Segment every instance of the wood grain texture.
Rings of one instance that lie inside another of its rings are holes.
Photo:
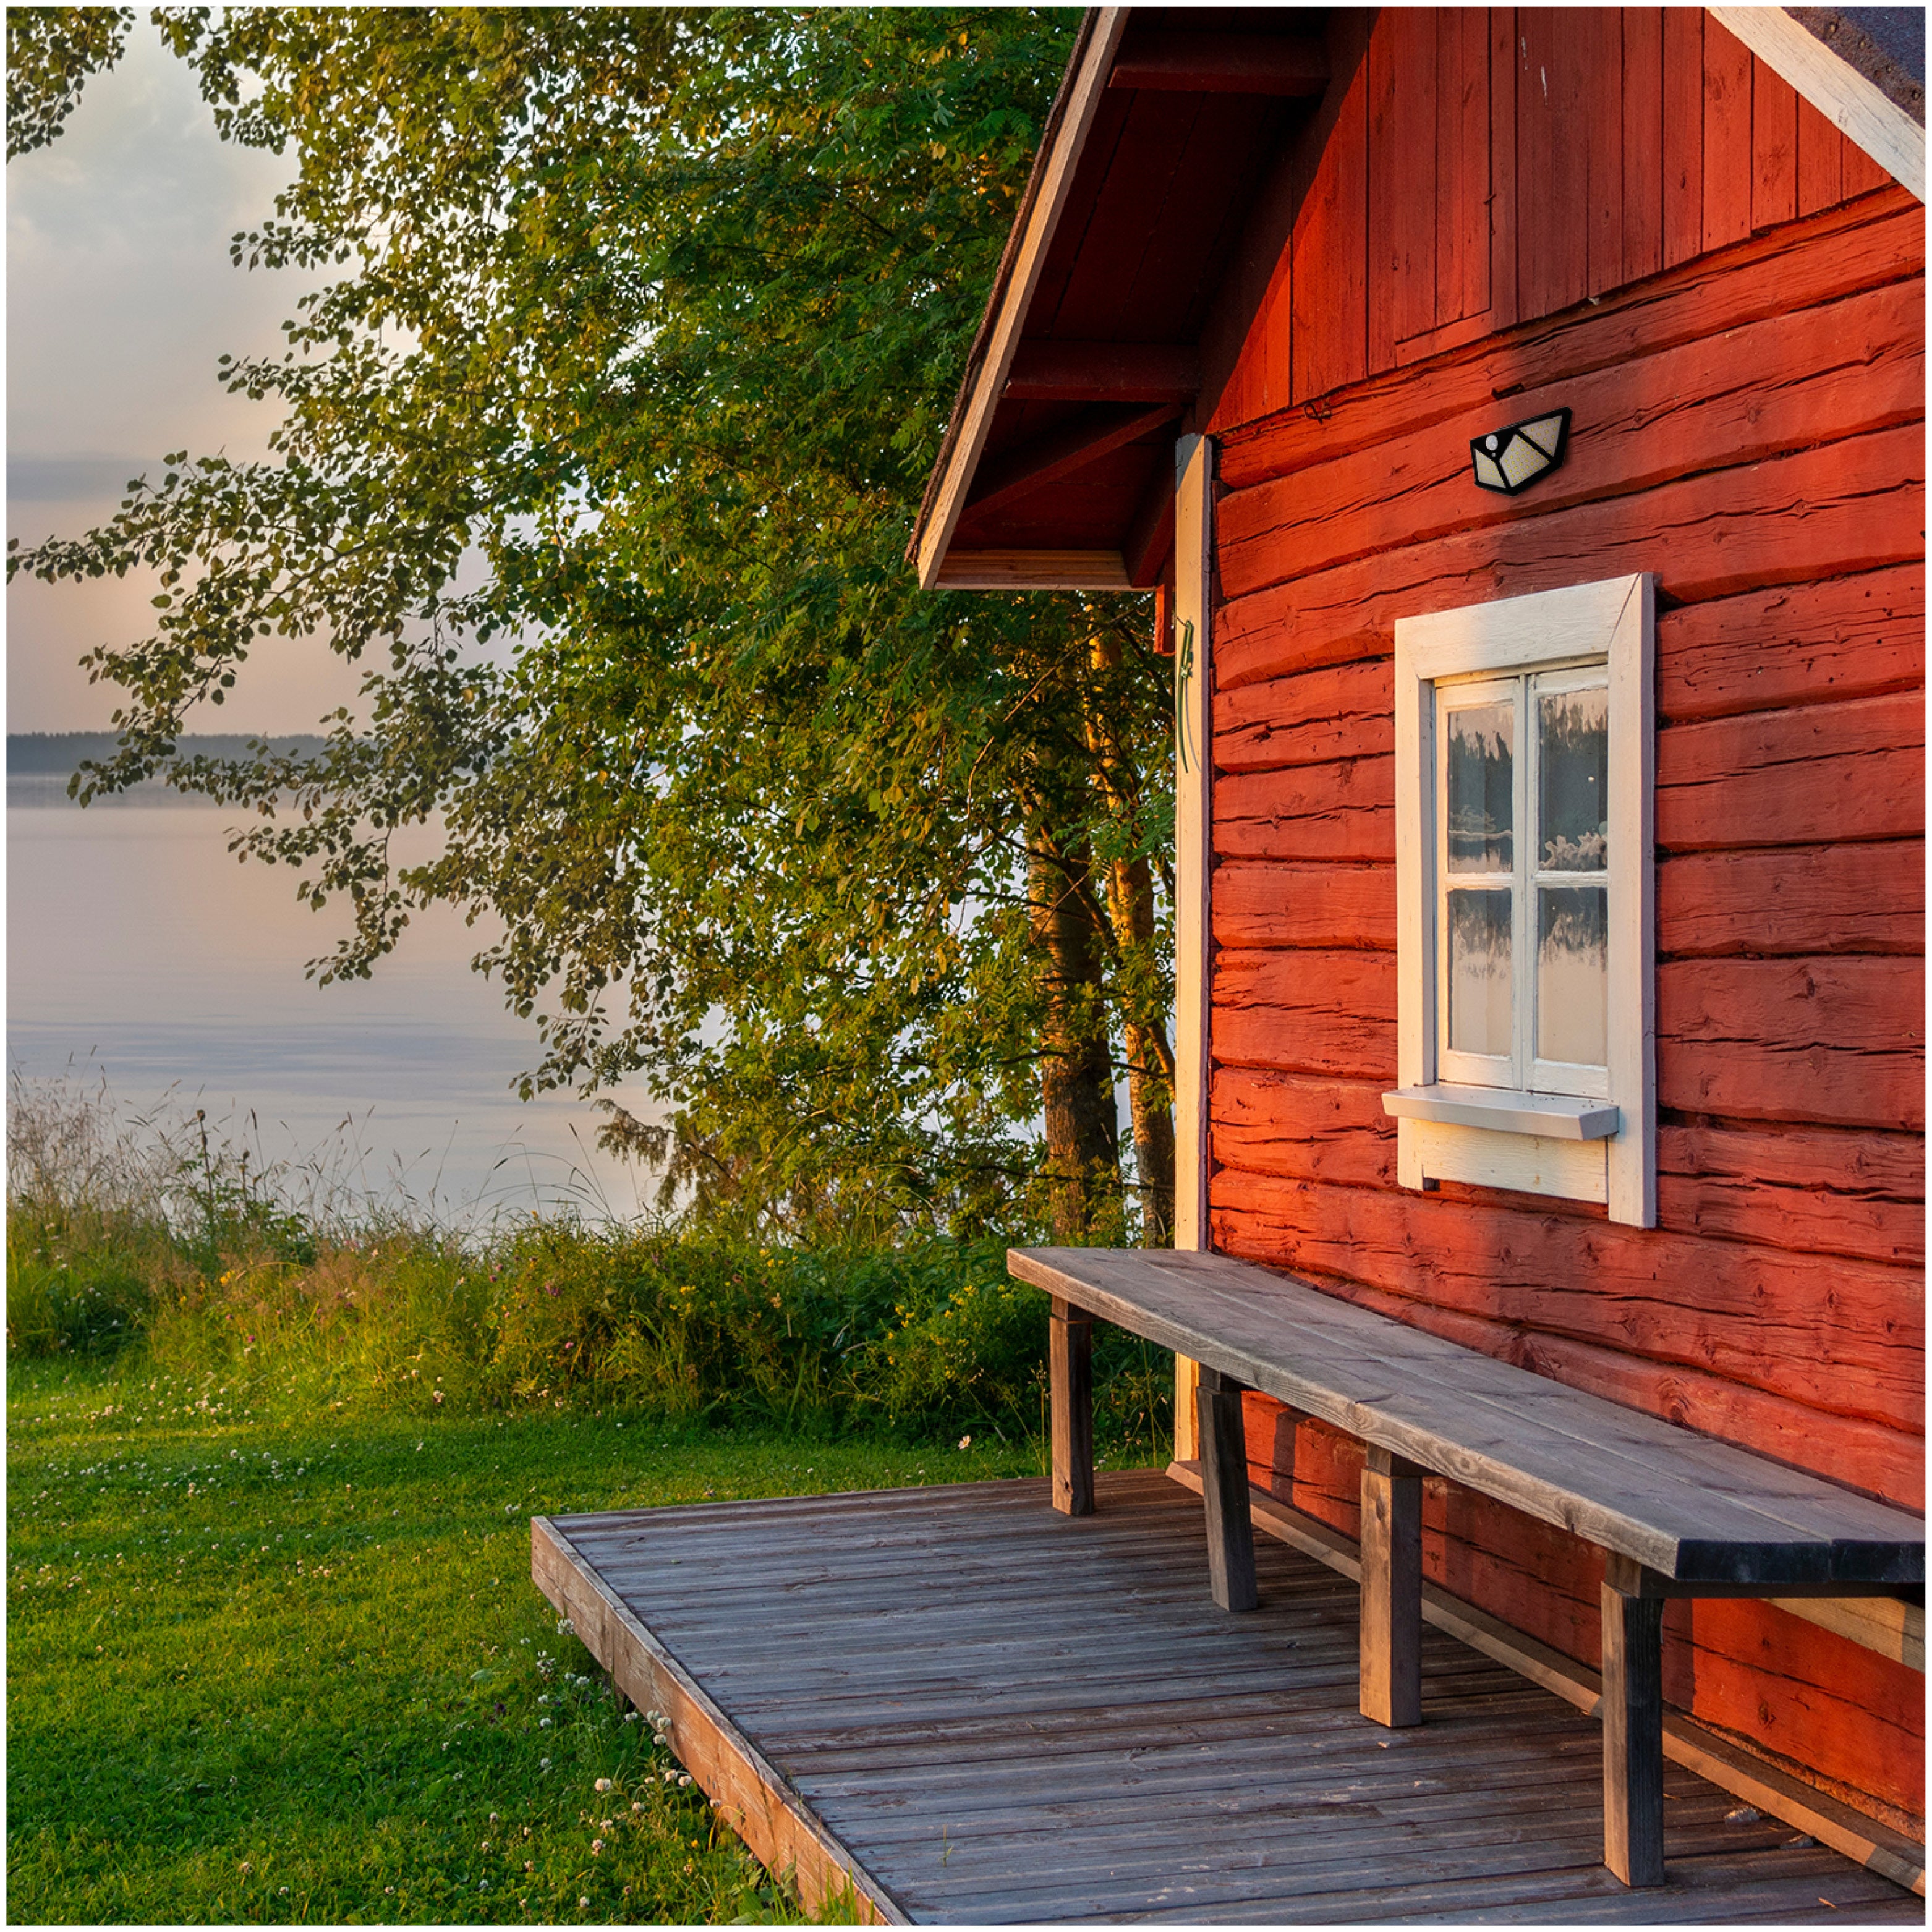
[[[1057,1510],[1070,1516],[1088,1516],[1094,1511],[1092,1388],[1092,1322],[1084,1312],[1056,1297],[1049,1309],[1048,1364],[1053,1505]]]
[[[1621,10],[1623,71],[1622,137],[1623,250],[1620,284],[1634,282],[1656,274],[1664,267],[1664,184],[1668,157],[1665,123],[1663,8],[1629,8]]]
[[[1802,1467],[1827,1467],[1906,1509],[1922,1509],[1924,1492],[1924,1436],[1916,1419],[1900,1426],[1822,1412],[1810,1402],[1748,1384],[1720,1372],[1635,1355],[1604,1340],[1532,1328],[1522,1319],[1483,1311],[1475,1298],[1425,1300],[1337,1273],[1322,1276],[1330,1291],[1358,1304],[1621,1404]],[[1318,1273],[1322,1251],[1289,1199],[1248,1184],[1238,1204],[1217,1201],[1213,1219],[1220,1250],[1276,1266]],[[1916,1288],[1909,1274],[1900,1274],[1894,1304],[1908,1332],[1915,1321]],[[1477,1202],[1444,1186],[1443,1207],[1494,1208],[1492,1196]],[[1411,1286],[1426,1287],[1426,1278],[1418,1274]]]
[[[1255,774],[1232,774],[1215,785],[1214,850],[1217,859],[1372,862],[1391,865],[1395,854],[1393,754]]]
[[[1044,1483],[964,1486],[901,1495],[792,1499],[734,1506],[735,1564],[709,1560],[703,1508],[636,1511],[566,1525],[593,1577],[620,1546],[645,1559],[620,1586],[626,1610],[740,1728],[771,1768],[773,1788],[836,1835],[913,1918],[1032,1922],[1090,1915],[1320,1923],[1460,1909],[1620,1916],[1619,1888],[1598,1865],[1600,1811],[1596,1725],[1580,1710],[1431,1628],[1424,1640],[1424,1726],[1394,1736],[1361,1724],[1354,1708],[1354,1590],[1330,1570],[1270,1537],[1256,1552],[1266,1600],[1256,1615],[1226,1617],[1199,1588],[1200,1504],[1178,1484],[1152,1472],[1102,1476],[1100,1514],[1071,1520],[1049,1509]],[[1910,1922],[1916,1901],[1844,1858],[1782,1848],[1791,1827],[1726,1821],[1736,1801],[1676,1768],[1670,1782],[1673,1902],[1692,1917],[1798,1908],[1824,1886],[1848,1910]],[[892,1624],[918,1640],[882,1679],[873,1643],[883,1622],[867,1592],[841,1586],[854,1541],[890,1566]],[[728,1613],[694,1625],[687,1615],[688,1581],[728,1568],[757,1582]],[[1015,1570],[1039,1578],[1023,1616],[981,1593]],[[766,1642],[774,1614],[809,1640]],[[1464,1627],[1494,1643],[1478,1613]]]
[[[1760,60],[1753,59],[1751,224],[1754,230],[1769,228],[1794,220],[1799,212],[1798,182],[1798,96],[1792,86]]]
[[[1799,706],[1671,727],[1657,734],[1656,838],[1667,852],[1912,838],[1924,830],[1924,699],[1920,692],[1910,692],[1831,704]]]
[[[1218,771],[1265,770],[1366,755],[1387,754],[1392,751],[1393,668],[1388,658],[1338,666],[1216,694],[1214,756]]]
[[[1923,688],[1924,670],[1924,579],[1922,563],[1749,592],[1660,614],[1657,627],[1658,708],[1662,720],[1676,723],[1832,699],[1846,699]]]
[[[1798,180],[1798,208],[1801,217],[1837,203],[1842,196],[1842,168],[1843,136],[1837,127],[1809,101],[1801,98],[1797,103]]]
[[[1606,1863],[1616,1876],[1632,1886],[1660,1886],[1665,1882],[1661,1648],[1663,1604],[1660,1599],[1634,1594],[1605,1581],[1601,1594],[1603,1706]]]
[[[1867,844],[1792,846],[1754,851],[1725,850],[1667,857],[1658,869],[1658,924],[1661,950],[1676,957],[1871,953],[1923,955],[1924,943],[1924,880],[1922,841],[1911,840]]]
[[[1922,1411],[1922,1301],[1912,1272],[1847,1261],[1832,1264],[1833,1293],[1820,1297],[1817,1264],[1783,1250],[1618,1227],[1577,1213],[1526,1214],[1496,1200],[1393,1196],[1314,1181],[1244,1174],[1238,1186],[1215,1186],[1214,1226],[1228,1251],[1315,1274],[1357,1301],[1364,1290],[1396,1297],[1404,1320],[1422,1322],[1426,1309],[1497,1325],[1490,1330],[1443,1330],[1516,1361],[1546,1359],[1527,1348],[1532,1337],[1624,1352],[1632,1388],[1648,1387],[1649,1397],[1632,1406],[1654,1407],[1673,1370],[1703,1372],[1814,1411],[1917,1435]],[[1801,1461],[1808,1453],[1794,1418],[1788,1431],[1752,1445]],[[1882,1472],[1839,1462],[1846,1476],[1876,1490],[1897,1475],[1897,1458],[1888,1450]],[[1624,1371],[1592,1360],[1592,1371],[1622,1385]],[[1713,1433],[1727,1434],[1724,1422],[1684,1408]],[[1698,1402],[1717,1402],[1717,1391],[1699,1388]]]
[[[1008,1267],[1018,1278],[1088,1306],[1094,1313],[1358,1436],[1679,1580],[1769,1582],[1790,1568],[1816,1580],[1923,1574],[1923,1526],[1844,1490],[1656,1422],[1317,1292],[1306,1283],[1214,1255],[1116,1250],[1011,1250]]]
[[[1388,548],[1541,514],[1611,494],[1645,491],[1694,472],[1713,472],[1922,418],[1924,389],[1923,296],[1915,284],[1898,284],[1673,346],[1639,362],[1561,379],[1514,398],[1504,413],[1490,399],[1454,418],[1338,454],[1320,468],[1233,493],[1221,510],[1221,566],[1226,594],[1239,598],[1290,574],[1304,574]],[[1502,422],[1562,406],[1573,409],[1579,428],[1564,466],[1527,500],[1474,493],[1468,482],[1467,442]]]
[[[1370,63],[1364,58],[1347,79],[1330,133],[1316,165],[1312,184],[1296,220],[1291,245],[1292,401],[1296,404],[1360,379],[1367,374],[1368,300],[1365,245],[1367,197]]]
[[[1658,1091],[1660,1106],[1701,1114],[1888,1129],[1923,1128],[1924,969],[1919,958],[1858,957],[1780,960],[1682,960],[1664,962],[1658,971]]]
[[[1664,266],[1671,267],[1697,256],[1703,248],[1702,198],[1703,152],[1702,8],[1669,7],[1663,10]]]
[[[1395,958],[1390,952],[1227,949],[1218,952],[1214,968],[1215,1058],[1220,1066],[1260,1066],[1363,1079],[1393,1078],[1395,1070],[1394,1005]]]
[[[1753,60],[1748,51],[1727,29],[1706,16],[1703,39],[1703,247],[1710,250],[1748,236],[1751,229]]]
[[[1840,1255],[1909,1267],[1924,1262],[1925,1162],[1923,1142],[1913,1135],[1778,1126],[1713,1125],[1661,1126],[1658,1138],[1660,1226],[1682,1233],[1752,1240],[1805,1252]]]
[[[1390,950],[1396,940],[1394,870],[1388,866],[1351,863],[1277,863],[1264,861],[1228,861],[1217,866],[1214,880],[1213,919],[1215,940],[1225,946],[1337,947]]]
[[[1393,1186],[1395,1126],[1381,1106],[1384,1082],[1342,1080],[1225,1064],[1216,1067],[1213,1088],[1213,1151],[1220,1168],[1295,1178],[1322,1179],[1348,1185]],[[1231,1174],[1220,1184],[1224,1192],[1238,1185]]]
[[[1359,1569],[1361,1588],[1359,1707],[1364,1716],[1385,1727],[1404,1728],[1421,1723],[1421,1472],[1386,1451],[1370,1448],[1365,1456],[1361,1478]]]
[[[1661,593],[1682,604],[1917,561],[1922,550],[1923,431],[1910,424],[1724,472],[1685,478],[1637,494],[1576,505],[1492,529],[1460,532],[1317,572],[1228,602],[1216,624],[1217,686],[1222,689],[1388,651],[1395,618],[1658,568]]]
[[[1923,1893],[1924,1846],[1905,1831],[1887,1826],[1714,1734],[1694,1720],[1667,1707],[1664,1720],[1665,1757],[1671,1763],[1692,1766],[1762,1811]],[[1422,1588],[1423,1618],[1592,1715],[1600,1710],[1600,1677],[1570,1649],[1551,1645],[1476,1606],[1467,1598],[1426,1578]],[[1250,1507],[1256,1528],[1352,1580],[1359,1575],[1359,1553],[1352,1527],[1338,1532],[1328,1515],[1310,1514],[1298,1502],[1292,1506],[1269,1490],[1265,1470],[1257,1472]],[[1781,1612],[1767,1603],[1712,1602],[1694,1607],[1736,1618],[1780,1618]],[[1600,1614],[1596,1596],[1601,1573],[1598,1564],[1588,1582],[1591,1654],[1594,1657]],[[1198,1490],[1198,1472],[1178,1462],[1168,1471],[1173,1480]],[[1912,1768],[1896,1787],[1916,1797],[1920,1780]],[[1882,1606],[1884,1599],[1852,1599],[1861,1606]],[[1319,1432],[1324,1425],[1304,1421],[1303,1428]],[[1666,1643],[1682,1639],[1666,1628]]]
[[[1923,275],[1922,210],[1898,189],[1858,206],[1837,209],[1678,267],[1674,272],[1558,316],[1512,327],[1430,368],[1425,381],[1409,372],[1364,382],[1310,412],[1298,406],[1223,434],[1220,475],[1236,490],[1540,386],[1640,358],[1672,347],[1855,292]],[[1670,31],[1696,13],[1672,9],[1666,22]]]

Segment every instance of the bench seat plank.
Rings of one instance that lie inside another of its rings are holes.
[[[1384,1449],[1577,1534],[1674,1581],[1751,1587],[1908,1586],[1924,1582],[1923,1520],[1813,1477],[1352,1306],[1294,1278],[1217,1255],[1154,1250],[1037,1249],[1012,1250],[1008,1263],[1014,1276]]]

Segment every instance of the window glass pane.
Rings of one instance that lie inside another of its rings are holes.
[[[1538,700],[1539,818],[1540,867],[1552,871],[1600,871],[1605,868],[1607,826],[1607,689],[1601,688],[1542,695]]]
[[[1457,890],[1448,894],[1449,959],[1449,1046],[1455,1052],[1507,1058],[1512,1053],[1511,1001],[1511,891],[1506,890]]]
[[[1538,890],[1537,1056],[1539,1059],[1594,1066],[1606,1064],[1607,966],[1606,889],[1600,886],[1544,886]]]
[[[1448,867],[1451,872],[1509,872],[1513,868],[1513,785],[1514,706],[1507,702],[1452,709],[1447,720]]]

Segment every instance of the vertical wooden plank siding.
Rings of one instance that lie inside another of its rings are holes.
[[[1798,96],[1791,86],[1755,57],[1753,62],[1753,148],[1752,226],[1755,231],[1794,220],[1798,212]]]
[[[1174,610],[1176,651],[1175,1060],[1176,1188],[1174,1246],[1194,1251],[1209,1246],[1208,1216],[1210,1019],[1212,764],[1211,728],[1214,443],[1205,436],[1189,435],[1176,444]],[[1195,1364],[1177,1358],[1176,1457],[1194,1456]]]
[[[1735,36],[1707,15],[1704,23],[1703,204],[1702,242],[1706,251],[1741,239],[1750,232],[1753,164],[1751,134],[1753,57]]]
[[[1841,197],[1843,137],[1838,128],[1808,101],[1801,100],[1797,104],[1798,176],[1798,214],[1809,215],[1835,204]]]
[[[1598,10],[1519,9],[1520,61],[1516,79],[1519,176],[1519,290],[1522,315],[1526,318],[1567,308],[1588,293],[1589,253],[1596,212],[1590,196],[1592,149],[1588,92],[1589,68],[1599,42]]]
[[[1624,171],[1623,98],[1625,83],[1621,9],[1589,9],[1570,16],[1579,56],[1576,83],[1578,113],[1588,129],[1588,241],[1587,294],[1595,298],[1625,282],[1624,220]]]
[[[1671,7],[1664,10],[1662,33],[1663,79],[1664,226],[1663,266],[1671,267],[1698,255],[1703,247],[1703,10],[1696,7]]]
[[[1659,8],[1625,9],[1622,17],[1623,64],[1622,163],[1623,170],[1623,261],[1618,286],[1657,273],[1663,265],[1662,244],[1664,183],[1662,14]]]
[[[1516,279],[1517,237],[1516,82],[1517,64],[1516,14],[1514,9],[1496,8],[1489,14],[1489,70],[1491,190],[1490,229],[1490,314],[1492,328],[1504,328],[1516,322],[1520,314]]]
[[[1360,378],[1368,372],[1366,273],[1369,63],[1363,61],[1351,80],[1294,229],[1292,246],[1292,401],[1297,404]]]

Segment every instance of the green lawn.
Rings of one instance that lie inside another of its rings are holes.
[[[529,1580],[528,1520],[532,1514],[1037,1473],[1034,1450],[996,1442],[918,1448],[722,1430],[680,1434],[620,1411],[338,1418],[326,1426],[235,1412],[214,1379],[13,1360],[8,1385],[8,1916],[17,1922],[620,1920],[683,1922],[796,1917],[795,1904],[721,1828],[638,1714],[626,1712]]]

